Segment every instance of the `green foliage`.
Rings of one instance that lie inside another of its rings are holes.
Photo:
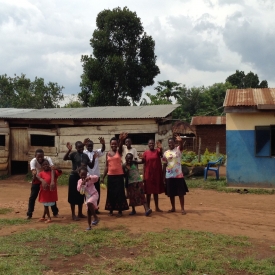
[[[184,150],[182,154],[182,157],[181,164],[184,165],[191,167],[192,166],[206,166],[209,161],[214,161],[218,160],[222,155],[223,158],[222,163],[225,163],[226,157],[226,155],[221,154],[218,156],[217,157],[216,153],[210,153],[207,148],[202,156],[201,154],[201,158],[199,163],[198,159],[198,155],[195,152],[191,151]]]
[[[237,87],[238,89],[253,88],[268,88],[268,82],[265,80],[261,81],[261,84],[260,82],[257,74],[255,74],[252,72],[251,71],[247,74],[243,73],[245,72],[243,71],[236,70],[236,72],[228,77],[227,77],[226,81]]]
[[[55,108],[59,107],[58,102],[64,99],[62,91],[63,87],[60,86],[56,83],[50,82],[47,84],[44,83],[44,79],[36,77],[34,81],[32,81],[23,74],[20,76],[16,76],[13,78],[6,75],[0,75],[0,108],[32,108],[36,109],[49,108]]]
[[[159,73],[159,69],[156,63],[156,57],[154,51],[155,43],[153,39],[144,32],[141,21],[135,12],[131,12],[126,6],[122,9],[118,7],[112,10],[104,10],[98,14],[96,21],[97,28],[95,29],[90,43],[94,54],[90,56],[86,55],[82,56],[81,60],[83,64],[83,72],[80,85],[82,90],[79,96],[84,106],[130,105],[130,99],[134,102],[139,101],[144,87],[154,84],[154,77]]]
[[[177,103],[181,105],[180,107],[176,109],[173,113],[173,118],[182,119],[190,122],[193,115],[194,116],[208,115],[215,116],[222,115],[223,111],[223,103],[227,89],[232,89],[236,87],[227,82],[225,83],[216,83],[210,86],[206,87],[202,86],[200,87],[196,87],[188,88],[184,85],[178,88]]]

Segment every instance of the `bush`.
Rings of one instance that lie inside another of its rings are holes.
[[[182,159],[181,163],[182,165],[191,167],[192,166],[206,166],[209,161],[215,161],[220,157],[223,156],[223,164],[224,164],[226,159],[226,155],[220,154],[219,157],[216,155],[216,153],[210,153],[207,148],[202,156],[201,154],[201,158],[199,163],[198,158],[198,156],[195,152],[191,151],[184,150],[182,154]]]

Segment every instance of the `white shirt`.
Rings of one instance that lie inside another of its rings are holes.
[[[35,169],[37,173],[37,174],[41,172],[43,170],[41,164],[36,160],[38,159],[34,158],[30,161],[30,169],[33,170]],[[48,160],[50,167],[54,165],[50,157],[44,156],[44,159],[47,160]]]
[[[101,151],[101,149],[97,149],[97,150],[91,152],[87,150],[84,150],[84,153],[88,155],[89,158],[92,162],[94,154],[96,151],[98,154],[98,158],[97,157],[95,160],[93,169],[89,168],[89,166],[87,166],[88,171],[89,175],[95,175],[99,177],[100,177],[100,176],[99,160],[98,159],[100,157],[104,155],[104,152]]]
[[[122,158],[122,162],[124,163],[126,162],[125,158],[128,153],[130,153],[134,156],[133,157],[134,160],[138,158],[137,151],[136,149],[132,147],[131,149],[127,149],[127,146],[125,145],[123,145]]]

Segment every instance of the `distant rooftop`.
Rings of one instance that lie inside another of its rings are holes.
[[[75,108],[63,108],[41,109],[27,109],[5,108],[0,108],[0,118],[5,119],[29,119],[33,120],[56,119],[96,119],[100,120],[107,119],[126,119],[165,118],[171,113],[178,107],[181,105],[177,104],[170,104],[168,105],[156,105],[134,106],[117,106],[97,107]]]
[[[192,117],[191,123],[190,125],[224,125],[226,124],[226,117],[224,116],[196,116]]]

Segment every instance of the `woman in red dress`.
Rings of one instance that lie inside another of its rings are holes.
[[[165,190],[162,175],[162,166],[161,162],[162,152],[162,147],[161,142],[157,141],[157,149],[155,149],[155,142],[152,138],[148,142],[149,151],[147,150],[140,156],[144,164],[143,178],[144,182],[144,191],[146,195],[148,207],[150,208],[151,193],[153,194],[155,205],[155,211],[162,212],[159,207],[158,202],[158,194],[164,193]]]

